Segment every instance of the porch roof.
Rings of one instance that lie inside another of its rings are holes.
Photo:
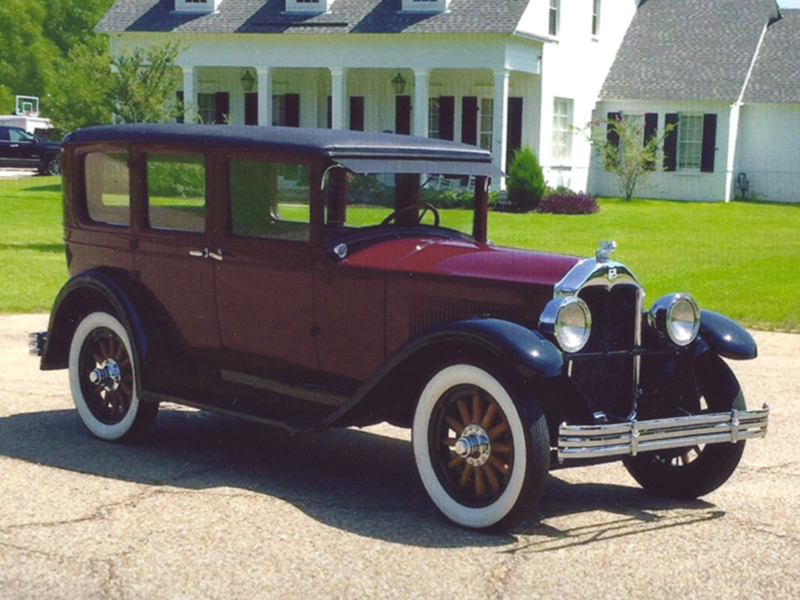
[[[447,11],[443,13],[412,13],[402,11],[402,0],[335,0],[329,12],[318,14],[292,14],[284,11],[285,0],[224,0],[214,14],[190,14],[174,11],[175,0],[117,0],[94,29],[100,33],[141,32],[224,33],[262,33],[266,34],[295,33],[353,33],[376,34],[399,33],[450,33],[513,34],[530,0],[452,0]]]

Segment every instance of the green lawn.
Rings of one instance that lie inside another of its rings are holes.
[[[601,213],[588,216],[518,215],[500,212],[490,214],[489,235],[496,244],[562,252],[590,257],[601,240],[615,239],[619,247],[614,257],[630,266],[648,291],[647,304],[669,291],[688,291],[694,295],[702,307],[720,311],[753,328],[800,332],[800,206],[735,203],[702,204],[646,200],[637,201],[601,200]],[[60,183],[57,178],[38,177],[19,180],[0,180],[0,220],[4,234],[0,246],[0,313],[47,311],[67,275],[62,242]],[[463,228],[470,222],[468,211],[443,211],[443,222]],[[351,207],[347,218],[352,222],[374,222],[376,209]]]

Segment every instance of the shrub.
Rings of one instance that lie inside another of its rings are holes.
[[[534,153],[527,147],[517,150],[508,168],[508,200],[511,210],[522,212],[528,212],[536,209],[545,193],[546,186],[542,170]]]
[[[545,199],[541,201],[537,208],[537,212],[541,213],[570,215],[593,214],[599,212],[600,208],[594,197],[584,193],[575,193],[568,190],[562,190],[560,189],[549,194]]]

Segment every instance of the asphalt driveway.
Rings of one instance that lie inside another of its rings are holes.
[[[450,525],[433,509],[416,478],[408,432],[385,426],[295,437],[231,418],[169,406],[162,407],[152,439],[141,447],[110,444],[93,439],[78,422],[68,391],[66,372],[39,372],[37,361],[27,355],[26,332],[46,328],[46,315],[0,316],[0,598],[625,598],[800,598],[800,335],[755,333],[761,353],[756,361],[733,364],[750,406],[773,405],[769,437],[749,442],[739,469],[725,486],[699,501],[671,502],[644,494],[619,465],[557,471],[551,478],[540,517],[504,535],[478,535]]]

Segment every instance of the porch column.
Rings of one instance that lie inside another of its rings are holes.
[[[414,106],[413,135],[423,137],[428,137],[429,133],[429,70],[418,70],[414,69],[414,80],[415,84],[414,93]]]
[[[272,87],[272,69],[269,67],[262,66],[256,68],[257,73],[258,109],[258,124],[264,126],[272,125],[272,98],[273,94]]]
[[[331,96],[332,100],[331,109],[331,128],[340,130],[345,129],[346,115],[346,105],[345,101],[346,91],[346,68],[330,68],[331,78]]]
[[[197,73],[194,66],[182,66],[183,80],[183,92],[184,114],[184,121],[188,123],[194,122],[197,117]]]
[[[495,165],[499,168],[505,170],[507,157],[508,105],[510,71],[506,69],[494,71],[493,129],[493,145],[492,152]]]

